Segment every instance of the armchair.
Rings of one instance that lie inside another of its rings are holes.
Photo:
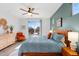
[[[26,39],[24,34],[22,32],[18,32],[17,34],[16,32],[16,37],[17,41],[22,41]]]

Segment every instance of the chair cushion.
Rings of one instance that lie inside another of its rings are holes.
[[[26,39],[24,34],[22,32],[18,32],[16,35],[17,42],[18,41],[22,41]]]

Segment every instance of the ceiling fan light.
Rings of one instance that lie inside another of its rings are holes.
[[[29,16],[32,16],[32,13],[28,13]]]

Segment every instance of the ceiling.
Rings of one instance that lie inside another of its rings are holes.
[[[17,17],[22,18],[29,18],[31,16],[25,15],[21,15],[25,12],[23,11],[21,11],[20,8],[28,9],[26,8],[28,7],[32,7],[36,9],[33,11],[39,13],[39,15],[33,15],[32,18],[48,18],[52,16],[58,9],[62,4],[63,3],[0,3],[0,17],[4,16],[11,17],[15,17],[19,18]]]

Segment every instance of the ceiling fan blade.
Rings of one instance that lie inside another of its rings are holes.
[[[32,11],[36,10],[34,9],[36,8],[32,8]]]
[[[19,9],[26,12],[29,12],[21,8]]]
[[[36,13],[32,12],[32,14],[40,15],[38,14],[40,13]]]
[[[29,13],[24,13],[21,15],[25,15]]]

